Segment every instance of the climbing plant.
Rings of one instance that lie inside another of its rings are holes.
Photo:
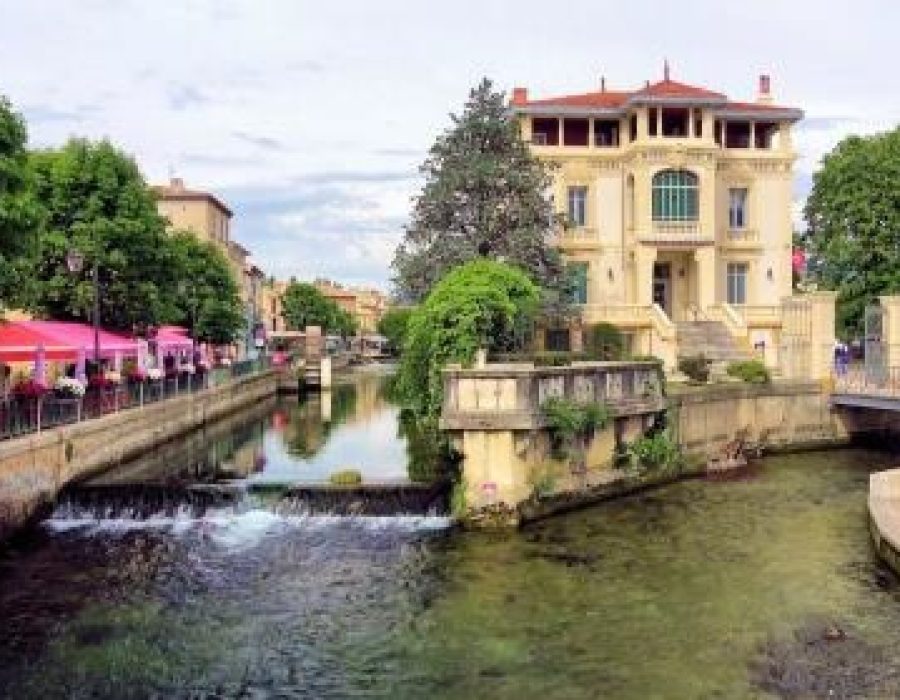
[[[526,344],[540,299],[540,290],[523,271],[514,266],[485,259],[479,259],[454,268],[435,286],[423,304],[414,311],[408,323],[396,388],[397,396],[404,405],[419,415],[438,415],[443,395],[441,370],[449,363],[471,364],[478,349],[505,351],[521,349]]]
[[[547,421],[554,456],[568,461],[573,470],[583,470],[587,443],[596,431],[605,428],[612,419],[612,413],[607,405],[596,402],[581,403],[562,398],[550,398],[542,404],[541,409]]]

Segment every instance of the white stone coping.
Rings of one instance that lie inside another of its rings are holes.
[[[880,537],[896,552],[900,554],[900,468],[878,472],[870,475],[869,486],[868,508],[871,520]]]

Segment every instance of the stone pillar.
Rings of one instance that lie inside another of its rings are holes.
[[[884,311],[884,318],[882,332],[882,340],[884,345],[887,367],[891,368],[900,367],[900,296],[885,295],[879,297],[879,301]]]
[[[643,246],[637,246],[635,253],[635,303],[644,306],[650,306],[652,302],[653,268],[656,258],[656,249],[651,247]]]
[[[694,254],[696,276],[697,304],[700,310],[705,310],[716,303],[716,289],[717,277],[715,251],[714,246],[705,246],[697,249]]]
[[[821,380],[831,377],[832,373],[835,339],[835,307],[837,292],[827,291],[818,291],[804,296],[810,302],[810,379]]]

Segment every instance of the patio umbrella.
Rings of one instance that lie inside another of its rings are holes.
[[[42,384],[46,384],[46,352],[44,346],[41,344],[36,347],[35,352],[34,369],[33,373],[35,382]]]
[[[76,378],[82,382],[86,382],[87,378],[86,371],[86,365],[87,349],[83,346],[78,349],[76,368]]]

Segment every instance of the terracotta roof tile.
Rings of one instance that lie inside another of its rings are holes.
[[[666,97],[681,97],[692,98],[725,99],[725,95],[703,88],[667,79],[652,84],[642,89],[635,92],[633,96]]]
[[[617,108],[623,106],[627,101],[632,93],[623,91],[599,91],[588,93],[544,99],[527,101],[524,105],[531,106],[539,105],[544,106],[561,106],[607,108]]]

